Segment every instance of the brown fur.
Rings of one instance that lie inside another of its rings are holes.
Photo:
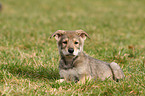
[[[73,81],[78,82],[76,81],[85,82],[86,79],[90,79],[89,80],[93,78],[95,79],[100,78],[101,80],[105,80],[105,78],[109,78],[113,79],[117,81],[117,80],[125,78],[123,72],[117,63],[111,62],[113,63],[106,63],[106,62],[95,59],[85,54],[83,51],[84,40],[85,40],[87,36],[89,38],[88,34],[82,30],[69,31],[59,30],[52,34],[51,38],[52,37],[56,37],[55,38],[57,41],[59,51],[61,58],[59,66],[59,73],[62,79],[59,81],[65,81],[63,80],[69,81]]]

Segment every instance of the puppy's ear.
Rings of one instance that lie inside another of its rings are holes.
[[[66,32],[63,30],[58,30],[52,34],[50,38],[55,37],[56,40],[59,41],[61,36]]]
[[[76,31],[80,37],[84,40],[86,39],[87,36],[90,40],[90,38],[89,35],[84,31],[82,30],[76,30]]]

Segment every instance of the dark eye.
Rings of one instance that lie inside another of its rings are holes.
[[[65,44],[67,44],[67,41],[62,42]]]
[[[77,40],[75,43],[76,44],[78,44]]]

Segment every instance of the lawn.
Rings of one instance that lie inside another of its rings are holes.
[[[83,95],[81,96],[90,95],[88,96],[109,95],[127,95],[134,95],[143,96],[145,93],[145,5],[145,0],[60,0],[62,1],[56,0],[2,0],[0,2],[3,8],[0,12],[0,95],[6,96],[15,95],[31,96],[36,95],[36,96],[47,95],[65,95],[69,96],[71,95],[78,96]],[[109,80],[93,82],[88,82],[88,81],[84,84],[80,84],[72,82],[70,83],[65,82],[61,83],[55,83],[56,80],[60,79],[59,74],[58,66],[59,62],[59,55],[55,38],[50,39],[51,34],[57,30],[61,30],[76,30],[81,29],[86,31],[90,35],[91,39],[87,39],[85,42],[84,51],[91,56],[98,59],[108,62],[115,62],[119,64],[123,71],[125,75],[125,79],[119,82]]]

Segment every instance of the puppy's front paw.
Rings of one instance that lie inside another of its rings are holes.
[[[87,75],[83,75],[80,77],[80,81],[77,83],[81,84],[85,84],[86,81],[90,81],[92,78],[90,75],[86,76]]]
[[[58,79],[60,80],[56,80],[56,82],[61,83],[65,81],[65,79]]]

